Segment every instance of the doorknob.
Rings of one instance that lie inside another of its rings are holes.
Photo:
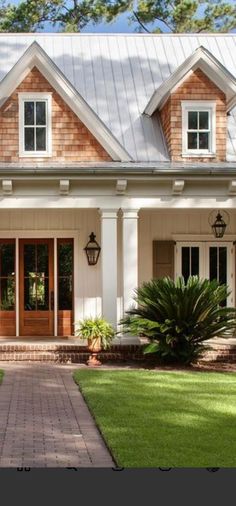
[[[54,310],[54,291],[51,291],[50,294],[50,309],[51,311]]]

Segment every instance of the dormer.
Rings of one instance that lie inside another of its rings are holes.
[[[150,116],[159,115],[160,120],[171,160],[176,161],[226,161],[227,114],[236,104],[236,80],[222,64],[205,48],[199,47],[182,65],[175,70],[169,78],[154,92],[145,109],[144,113]]]

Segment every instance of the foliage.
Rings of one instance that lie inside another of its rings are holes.
[[[148,31],[145,24],[154,23],[152,31],[157,32],[193,33],[208,32],[228,32],[236,27],[236,9],[235,4],[221,0],[198,1],[194,0],[138,0],[137,7],[133,12],[133,20],[137,21],[141,29]]]
[[[217,336],[226,337],[230,336],[236,327],[236,309],[222,306],[230,292],[225,285],[221,285],[215,280],[200,280],[196,275],[189,278],[186,284],[182,277],[178,278],[175,282],[169,278],[163,278],[145,283],[137,289],[135,299],[137,306],[130,309],[121,322],[124,326],[124,331],[134,334],[143,334],[151,340],[146,349],[146,353],[156,352],[161,359],[168,361],[190,363],[199,356],[205,348],[203,342]]]
[[[179,371],[147,370],[91,370],[79,369],[74,374],[74,379],[78,384],[101,431],[119,467],[155,468],[162,467],[236,467],[236,447],[235,428],[236,406],[235,400],[236,374],[228,372]]]
[[[43,29],[48,22],[53,26],[68,32],[79,32],[91,22],[95,24],[102,21],[111,22],[122,13],[127,12],[131,23],[135,23],[139,31],[165,32],[166,31],[179,33],[192,32],[226,32],[236,28],[236,11],[235,2],[229,2],[222,0],[197,1],[193,0],[68,0],[21,0],[18,4],[8,3],[4,0],[0,0],[0,31],[7,32],[31,32]]]
[[[114,330],[111,324],[108,323],[105,319],[97,317],[93,318],[91,317],[75,323],[76,326],[75,335],[82,339],[91,339],[96,341],[101,339],[101,345],[104,350],[110,345],[111,341],[114,336]]]
[[[0,369],[0,384],[1,384],[3,379],[4,373],[4,371]]]

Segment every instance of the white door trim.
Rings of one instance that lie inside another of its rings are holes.
[[[235,249],[234,245],[232,241],[201,241],[197,240],[193,241],[189,240],[187,241],[182,241],[176,242],[175,253],[175,279],[181,275],[181,247],[188,247],[195,246],[199,247],[199,277],[209,279],[209,249],[211,246],[220,247],[227,247],[227,283],[231,291],[231,294],[228,298],[228,306],[235,306]]]

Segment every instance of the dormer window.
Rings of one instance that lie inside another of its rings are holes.
[[[215,156],[215,102],[201,101],[181,101],[182,109],[182,152],[183,156],[197,157],[202,156]]]
[[[51,94],[39,93],[19,93],[19,154],[23,157],[40,157],[51,156]]]

